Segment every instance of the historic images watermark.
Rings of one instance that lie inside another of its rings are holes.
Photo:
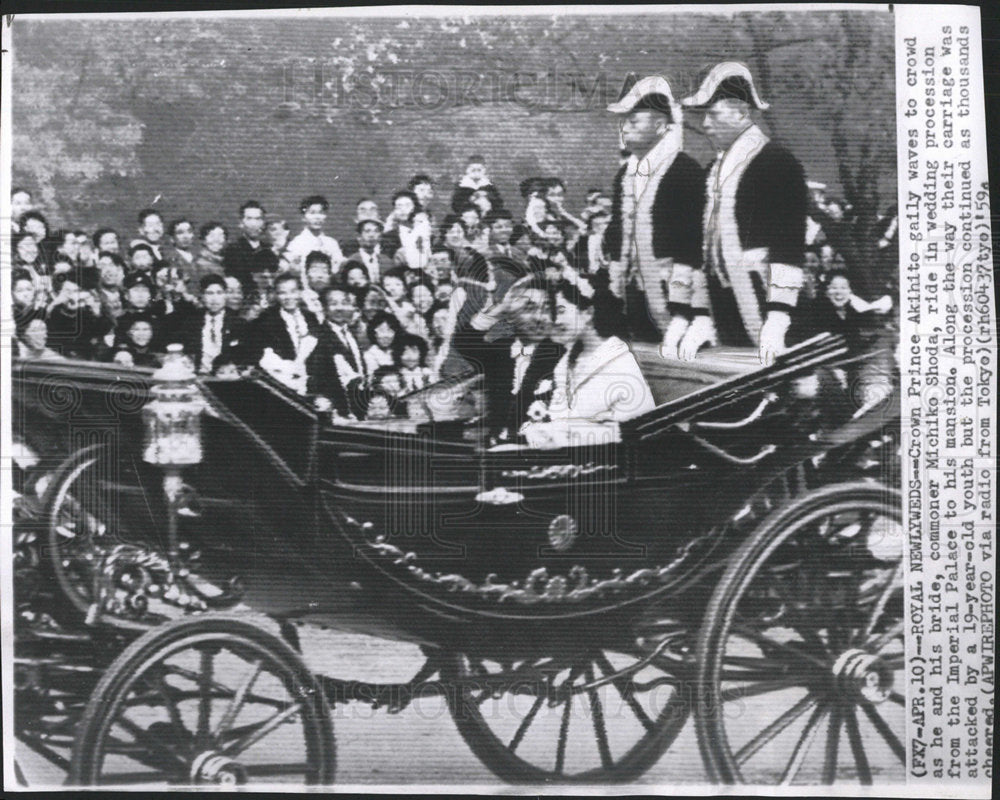
[[[543,71],[521,70],[484,71],[459,67],[421,69],[395,65],[370,71],[354,71],[336,62],[302,58],[283,62],[279,69],[282,107],[289,112],[300,109],[411,110],[426,113],[471,106],[508,104],[531,112],[584,112],[602,108],[617,98],[630,80],[630,76],[600,72],[592,73],[553,66]]]

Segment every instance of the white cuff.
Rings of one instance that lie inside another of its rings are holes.
[[[799,291],[803,284],[803,272],[801,268],[796,266],[778,263],[771,263],[768,290],[767,303],[780,303],[792,306],[796,304]]]
[[[706,309],[710,308],[710,301],[707,280],[705,273],[700,270],[693,270],[691,277],[691,289],[690,304],[693,309]]]
[[[692,301],[693,273],[693,268],[685,264],[675,263],[669,279],[668,288],[668,302],[690,305]]]

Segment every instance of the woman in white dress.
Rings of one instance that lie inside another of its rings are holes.
[[[624,338],[627,328],[620,299],[589,276],[575,276],[572,280],[562,280],[555,286],[555,318],[551,338],[566,347],[566,353],[554,369],[552,398],[547,409],[537,409],[537,420],[527,422],[520,431],[531,448],[551,448],[615,442],[620,440],[619,422],[645,413],[655,407],[653,396],[636,359]]]

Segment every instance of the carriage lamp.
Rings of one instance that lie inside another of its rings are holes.
[[[168,514],[169,557],[172,565],[177,565],[179,555],[178,528],[179,501],[185,492],[180,469],[202,461],[201,416],[206,404],[195,381],[195,373],[180,344],[168,345],[165,362],[152,376],[154,383],[150,390],[151,400],[143,409],[145,433],[143,455],[144,461],[164,469],[163,489],[167,500]]]
[[[150,390],[151,400],[143,409],[145,432],[143,457],[146,462],[166,468],[178,468],[202,462],[201,414],[205,407],[204,400],[194,380],[196,375],[184,355],[181,345],[173,344],[168,346],[168,351],[162,367],[153,374],[154,385]]]

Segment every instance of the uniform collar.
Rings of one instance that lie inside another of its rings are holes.
[[[741,133],[728,149],[719,153],[719,158],[734,159],[738,161],[758,150],[770,140],[755,123]]]
[[[640,174],[647,177],[653,175],[666,164],[671,163],[682,148],[682,126],[671,124],[667,132],[653,148],[641,159],[634,154],[630,155],[627,164],[627,173],[631,175]]]

